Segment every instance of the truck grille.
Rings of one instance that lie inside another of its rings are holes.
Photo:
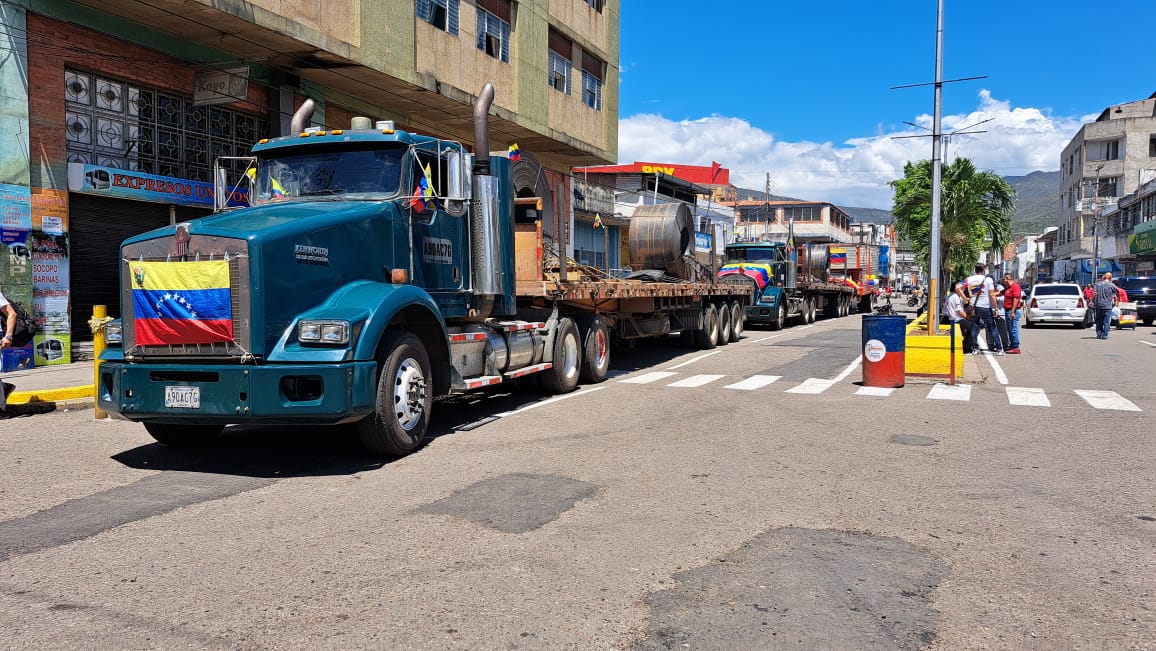
[[[148,359],[154,361],[170,358],[186,361],[197,359],[217,363],[224,361],[242,362],[250,357],[251,343],[250,276],[248,246],[246,240],[186,234],[182,243],[175,236],[168,236],[125,246],[122,252],[121,297],[125,357],[131,360]],[[189,262],[228,259],[233,341],[192,344],[137,345],[134,319],[131,263],[139,261]]]

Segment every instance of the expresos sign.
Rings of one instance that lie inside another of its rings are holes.
[[[155,175],[83,163],[68,163],[68,183],[69,191],[172,204],[212,207],[214,190],[211,183]]]

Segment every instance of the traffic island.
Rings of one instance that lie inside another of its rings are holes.
[[[905,360],[905,372],[907,376],[942,378],[959,378],[963,376],[966,357],[961,346],[963,341],[961,329],[957,326],[939,326],[935,333],[929,333],[927,323],[927,315],[925,314],[908,325],[905,338],[906,353]]]

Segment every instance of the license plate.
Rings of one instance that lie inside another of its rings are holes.
[[[165,386],[165,408],[180,408],[199,409],[200,405],[200,387],[191,386]]]

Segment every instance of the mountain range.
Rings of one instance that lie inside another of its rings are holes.
[[[1025,176],[1007,176],[1003,178],[1017,191],[1016,206],[1012,218],[1012,237],[1029,234],[1039,234],[1046,228],[1055,225],[1058,203],[1060,176],[1060,171],[1035,171]],[[891,223],[894,215],[888,210],[857,207],[839,206],[858,223]],[[738,188],[738,200],[803,201],[807,200],[777,195],[767,196],[764,192],[750,189]]]

